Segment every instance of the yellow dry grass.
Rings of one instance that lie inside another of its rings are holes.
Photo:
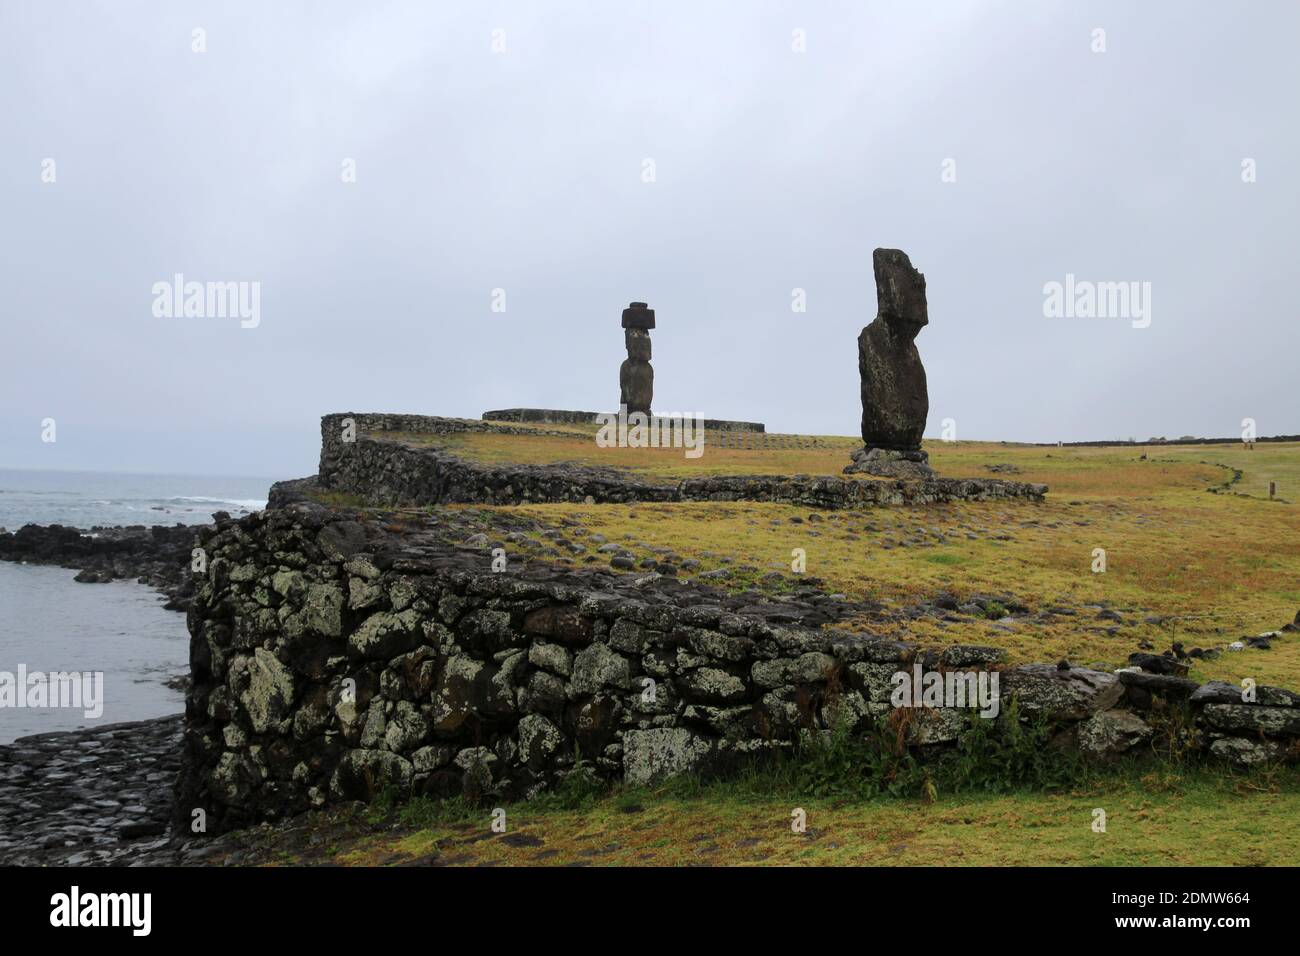
[[[1013,661],[1059,659],[1119,666],[1144,638],[1162,650],[1175,640],[1208,648],[1281,627],[1300,609],[1300,511],[1288,495],[1300,496],[1300,445],[1263,443],[1250,452],[1237,445],[1065,448],[965,442],[929,444],[932,464],[942,476],[991,476],[985,465],[1009,464],[1019,471],[1002,477],[1050,485],[1046,502],[988,502],[822,513],[817,523],[808,509],[753,503],[525,506],[523,510],[551,523],[568,517],[615,542],[669,549],[702,562],[702,570],[749,565],[757,571],[732,577],[737,587],[768,571],[790,568],[792,549],[805,549],[808,575],[821,578],[830,591],[900,602],[922,600],[943,589],[959,595],[1007,591],[1032,607],[1110,604],[1129,622],[1118,630],[1089,610],[1047,625],[974,621],[944,627],[931,622],[911,623],[900,636],[928,643],[981,642],[1007,647]],[[763,451],[710,451],[696,464],[680,458],[680,449],[634,450],[665,477],[693,467],[725,473],[834,473],[845,463],[852,440],[836,438],[836,447]],[[1283,637],[1268,651],[1249,650],[1194,664],[1193,678],[1260,681],[1300,687],[1300,637]],[[527,462],[566,460],[607,464],[631,449],[596,449],[591,440],[472,435],[458,451],[480,457],[496,454]],[[1094,549],[1105,550],[1106,572],[1093,573]],[[1206,489],[1231,482],[1236,469],[1242,477],[1218,495]],[[1279,484],[1279,501],[1266,497],[1269,479]]]

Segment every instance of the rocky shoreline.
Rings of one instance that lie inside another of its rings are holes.
[[[113,724],[91,729],[34,735],[0,746],[0,865],[111,865],[172,864],[201,857],[202,847],[171,846],[171,821],[176,775],[181,763],[184,716],[179,714],[145,721]]]
[[[166,610],[187,611],[193,599],[193,585],[190,574],[191,553],[197,535],[204,525],[97,527],[85,530],[55,524],[47,526],[28,524],[13,532],[0,532],[0,560],[79,569],[75,580],[80,583],[102,583],[117,580],[133,580],[154,588],[167,596]]]
[[[184,714],[25,737],[0,746],[0,865],[170,865],[195,862],[214,852],[208,841],[172,841],[174,787],[183,752]],[[191,550],[202,525],[99,527],[83,530],[65,526],[28,524],[13,532],[0,532],[0,560],[77,569],[76,582],[89,584],[132,579],[166,595],[165,609],[187,612],[194,596],[190,572]]]

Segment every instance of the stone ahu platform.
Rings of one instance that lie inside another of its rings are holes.
[[[567,569],[534,560],[513,544],[525,518],[508,512],[483,515],[502,542],[469,531],[467,509],[391,512],[329,508],[285,494],[282,506],[198,531],[209,562],[189,614],[193,684],[187,698],[186,754],[174,809],[179,827],[204,808],[210,833],[355,798],[464,795],[480,801],[528,797],[579,773],[638,786],[681,773],[720,774],[753,757],[790,750],[803,732],[844,726],[851,734],[888,731],[923,756],[951,749],[978,717],[962,707],[892,707],[893,674],[915,668],[999,675],[1002,723],[1018,715],[1049,720],[1055,742],[1098,759],[1145,752],[1171,734],[1212,756],[1246,766],[1295,755],[1300,734],[1300,695],[1265,687],[1247,704],[1239,688],[1146,671],[1144,662],[1118,673],[1045,663],[1007,667],[998,648],[954,645],[933,652],[873,634],[790,624],[791,603],[768,602],[657,574],[619,574],[608,568]],[[509,551],[508,567],[494,571],[492,549]]]
[[[317,477],[278,484],[270,491],[273,505],[309,486],[359,496],[368,504],[387,506],[450,503],[514,504],[549,502],[621,503],[634,502],[735,501],[769,502],[832,509],[925,504],[967,500],[1019,499],[1040,500],[1048,489],[1045,485],[984,478],[945,478],[881,480],[804,475],[708,475],[671,482],[651,480],[620,469],[562,463],[542,465],[488,464],[468,460],[437,444],[436,437],[475,432],[572,437],[572,433],[506,423],[412,415],[342,413],[323,416],[320,466]],[[417,444],[408,439],[415,434],[424,440]]]
[[[551,424],[589,425],[596,424],[597,415],[602,413],[582,411],[529,408],[513,408],[483,412],[481,418],[486,421]],[[733,431],[765,433],[764,423],[724,420],[704,419],[704,429],[712,431]]]

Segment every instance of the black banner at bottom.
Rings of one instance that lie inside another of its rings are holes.
[[[1230,943],[1242,933],[1291,925],[1294,872],[1256,869],[1006,869],[984,868],[902,869],[697,869],[316,868],[0,869],[0,908],[9,942],[49,933],[118,941],[154,939],[182,942],[256,939],[259,945],[278,939],[375,946],[383,926],[404,935],[445,926],[489,930],[491,942],[554,940],[555,932],[610,930],[650,941],[689,922],[697,939],[715,925],[720,941],[769,932],[788,921],[791,931],[808,931],[807,920],[870,920],[872,941],[922,941],[927,933],[987,932],[1003,939],[1007,931],[1050,930],[1076,938],[1199,934]]]

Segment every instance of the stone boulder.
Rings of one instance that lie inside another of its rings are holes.
[[[1014,697],[1022,714],[1029,715],[1044,712],[1056,719],[1085,719],[1098,712],[1112,708],[1123,695],[1124,688],[1115,674],[1078,667],[1071,667],[1065,670],[1049,664],[1029,664],[1004,671],[999,694],[1004,702]]]
[[[714,751],[714,744],[706,738],[700,736],[685,728],[657,728],[648,730],[630,730],[623,734],[623,759],[624,781],[628,786],[647,786],[680,774],[705,771]]]
[[[1229,763],[1243,769],[1284,758],[1287,750],[1285,745],[1276,741],[1258,740],[1236,737],[1226,737],[1211,741],[1209,748],[1212,755]]]
[[[1253,704],[1227,704],[1211,703],[1204,706],[1203,713],[1206,721],[1212,728],[1232,733],[1262,734],[1272,736],[1300,736],[1300,708],[1268,706]]]
[[[1153,736],[1154,730],[1139,717],[1127,711],[1112,709],[1097,713],[1079,725],[1077,731],[1079,749],[1086,754],[1103,759],[1115,757],[1127,753]]]

